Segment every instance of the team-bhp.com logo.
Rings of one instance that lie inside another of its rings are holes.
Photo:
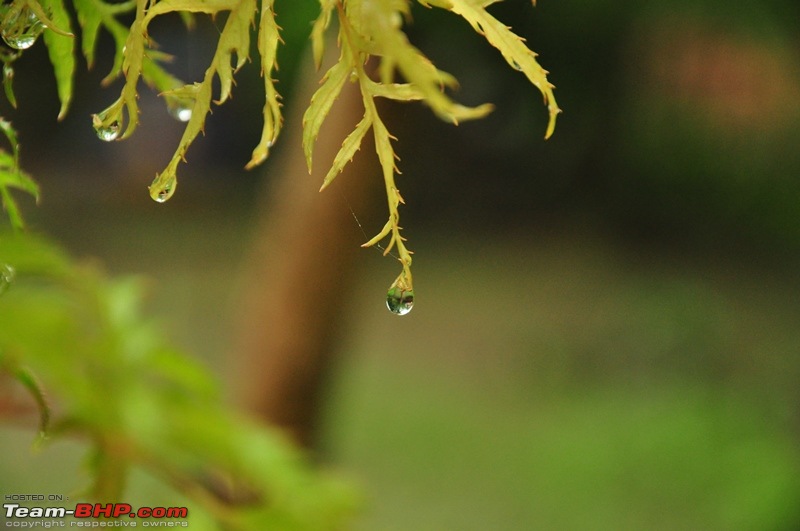
[[[135,509],[129,504],[123,503],[94,504],[78,503],[73,510],[62,507],[27,507],[14,503],[5,503],[3,507],[6,520],[6,527],[28,528],[73,527],[137,527],[137,523],[143,527],[188,527],[187,517],[188,511],[187,507],[142,507]],[[78,519],[68,522],[62,520],[67,517]],[[149,519],[137,522],[136,519]]]

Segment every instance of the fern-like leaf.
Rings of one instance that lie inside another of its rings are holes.
[[[311,35],[313,57],[316,69],[320,69],[324,52],[324,43],[325,39],[324,34],[330,23],[333,11],[336,6],[336,0],[320,0],[320,14],[313,24]]]
[[[9,218],[13,230],[20,230],[24,228],[24,221],[11,191],[13,189],[21,190],[31,195],[38,201],[39,197],[39,189],[35,181],[22,170],[19,163],[19,145],[16,133],[11,123],[0,117],[0,130],[7,140],[11,148],[10,152],[5,150],[0,150],[0,198]]]
[[[74,37],[70,32],[71,28],[70,17],[62,0],[45,0],[42,5],[51,15],[51,22],[52,26],[45,30],[43,37],[55,74],[57,91],[61,105],[58,117],[59,121],[65,117],[72,98],[73,80],[75,68],[74,45]]]
[[[343,171],[346,164],[351,161],[357,150],[359,150],[363,139],[372,124],[371,120],[365,115],[353,131],[347,136],[335,158],[330,169],[327,174],[319,191],[321,191],[331,184],[336,176]]]
[[[367,51],[375,55],[391,57],[392,62],[400,72],[421,94],[422,98],[441,119],[455,123],[460,121],[481,118],[491,112],[493,105],[485,104],[476,107],[467,107],[456,103],[441,89],[445,86],[455,87],[456,83],[452,76],[439,70],[420,51],[410,44],[405,34],[401,29],[402,17],[407,14],[408,6],[406,2],[397,2],[393,0],[380,0],[376,2],[363,0],[352,0],[346,4],[346,12],[349,23],[362,42],[368,43]]]
[[[274,145],[280,132],[282,125],[281,105],[272,75],[273,70],[277,68],[277,50],[280,39],[279,28],[275,20],[273,9],[274,0],[262,0],[260,23],[259,24],[258,48],[261,59],[261,74],[264,80],[265,92],[265,104],[263,110],[264,123],[261,138],[245,168],[250,169],[261,163],[268,157],[270,148]]]
[[[320,87],[313,96],[310,104],[303,116],[303,147],[309,172],[311,173],[313,152],[313,146],[320,129],[334,102],[339,95],[352,69],[344,58],[344,51],[339,61],[326,72]]]
[[[492,2],[478,2],[471,0],[446,0],[440,1],[423,2],[427,5],[434,5],[448,10],[463,17],[473,28],[477,32],[485,37],[488,42],[500,51],[507,63],[515,69],[523,72],[530,82],[539,89],[543,96],[549,112],[549,120],[545,135],[546,139],[550,137],[555,129],[556,117],[561,111],[556,102],[553,92],[554,87],[547,79],[548,72],[541,67],[536,60],[536,54],[525,45],[524,40],[487,12],[484,8]]]

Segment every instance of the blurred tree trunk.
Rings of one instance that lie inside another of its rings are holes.
[[[235,347],[241,370],[238,381],[240,398],[246,408],[269,422],[287,430],[298,442],[306,446],[313,445],[321,394],[354,276],[352,259],[359,254],[358,239],[347,203],[335,184],[323,193],[318,192],[328,168],[344,139],[363,115],[361,97],[356,85],[348,83],[332,108],[315,146],[313,173],[309,176],[302,148],[302,116],[321,76],[308,67],[301,73],[296,93],[286,115],[286,127],[279,141],[279,157],[267,172],[268,189],[261,201],[259,224],[245,271]],[[346,179],[354,186],[348,186],[347,200],[356,203],[365,195],[366,179],[379,175],[376,161],[368,153],[372,149],[367,142],[363,148],[366,156],[357,156],[338,179]]]

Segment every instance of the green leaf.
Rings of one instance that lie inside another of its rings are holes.
[[[15,130],[7,120],[0,118],[0,130],[6,138],[11,146],[11,153],[0,149],[0,198],[9,218],[10,223],[15,230],[21,230],[24,226],[24,222],[16,202],[11,193],[11,189],[15,188],[26,192],[31,195],[38,201],[39,191],[37,184],[19,168],[19,146]]]
[[[9,64],[7,63],[3,65],[3,80],[4,90],[7,98],[12,107],[16,109],[17,104],[12,84],[14,75],[14,68]]]
[[[324,35],[330,23],[332,12],[336,5],[336,0],[320,0],[320,14],[313,24],[311,35],[313,56],[316,69],[320,70],[322,59],[324,53],[325,39]]]
[[[371,120],[365,115],[353,131],[347,136],[335,158],[332,165],[323,182],[320,191],[324,190],[344,168],[347,163],[351,161],[356,152],[360,149],[361,143],[366,133],[372,124]]]
[[[350,66],[344,61],[344,52],[339,61],[327,71],[322,80],[322,84],[312,97],[311,102],[303,117],[303,147],[308,168],[310,174],[312,166],[313,146],[321,127],[333,104],[339,95],[351,70]]]
[[[11,146],[13,157],[13,165],[16,169],[19,161],[19,145],[16,132],[11,123],[7,120],[0,118],[0,130],[6,138]]]
[[[82,41],[82,51],[90,68],[94,65],[96,44],[100,26],[104,27],[112,36],[115,42],[115,52],[113,65],[110,71],[103,80],[101,84],[107,84],[120,75],[124,58],[123,53],[129,33],[129,28],[118,21],[115,17],[116,15],[132,11],[136,6],[135,2],[131,0],[121,3],[109,4],[101,0],[72,0],[77,12],[78,22],[82,29],[81,35]]]
[[[60,35],[67,37],[74,37],[69,28],[69,18],[62,3],[60,9],[52,4],[51,0],[44,0],[41,5],[35,0],[26,0],[25,3],[27,6],[39,20],[45,28]],[[62,25],[58,23],[66,20],[66,24]],[[50,13],[54,13],[52,17]],[[66,30],[61,28],[67,28]]]
[[[239,70],[248,60],[250,44],[250,30],[256,13],[256,5],[254,0],[241,0],[230,13],[218,43],[217,50],[214,59],[214,63],[220,82],[220,98],[216,103],[220,104],[226,101],[230,95],[234,72]],[[236,66],[232,66],[233,54],[236,54]]]
[[[407,101],[422,100],[425,96],[419,88],[411,84],[388,83],[376,83],[369,80],[367,82],[369,91],[373,96],[382,97],[389,99],[401,101]]]
[[[260,142],[253,151],[251,159],[244,168],[251,169],[261,163],[268,157],[269,151],[276,141],[282,126],[281,104],[272,76],[273,70],[277,68],[277,50],[280,39],[279,29],[277,25],[272,7],[274,0],[266,0],[262,3],[258,39],[258,48],[261,59],[261,74],[264,78],[265,94],[265,104],[263,110],[264,123]]]
[[[240,0],[161,0],[147,10],[147,15],[145,18],[145,26],[149,25],[153,18],[157,16],[172,12],[188,12],[214,14],[224,11],[232,11],[240,4]]]
[[[101,3],[96,0],[73,0],[73,4],[76,10],[78,23],[82,30],[81,34],[82,44],[82,52],[87,62],[88,67],[92,68],[94,64],[96,43],[100,27],[103,20],[103,15],[101,10],[98,5]]]
[[[390,0],[377,0],[376,5],[364,0],[355,0],[347,4],[347,18],[362,43],[370,43],[365,51],[373,55],[390,57],[391,61],[402,74],[404,78],[420,92],[423,100],[441,119],[455,123],[460,121],[480,118],[486,116],[494,107],[490,104],[485,104],[475,107],[467,107],[456,103],[444,93],[443,86],[455,86],[455,79],[450,75],[437,69],[420,51],[410,44],[405,34],[400,27],[403,15],[407,13],[407,4],[394,2]],[[391,74],[384,70],[381,74],[384,81]]]
[[[39,433],[37,442],[41,442],[47,437],[51,415],[51,410],[44,389],[35,374],[29,368],[22,366],[17,366],[14,371],[15,377],[29,392],[36,402],[39,413]]]
[[[72,98],[73,82],[75,68],[74,45],[75,47],[74,36],[69,32],[66,36],[63,32],[71,30],[70,19],[63,2],[59,0],[45,0],[42,6],[50,12],[53,26],[49,26],[42,35],[48,50],[49,57],[54,69],[58,95],[61,102],[61,106],[58,116],[59,121],[64,118]],[[60,32],[55,31],[55,28],[66,28]]]
[[[533,85],[539,89],[543,96],[549,112],[549,120],[545,135],[546,139],[550,137],[554,131],[557,115],[561,112],[556,102],[553,92],[554,87],[547,79],[547,71],[542,68],[536,60],[536,54],[524,44],[524,40],[488,13],[480,3],[476,4],[467,0],[447,0],[450,6],[446,8],[463,17],[478,33],[482,34],[491,45],[498,49],[506,60],[514,69],[522,71]]]

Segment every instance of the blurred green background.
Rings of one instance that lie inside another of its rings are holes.
[[[325,395],[325,412],[318,458],[360,481],[367,500],[356,528],[373,530],[594,529],[800,529],[800,279],[800,32],[800,4],[793,0],[733,4],[714,0],[626,5],[600,0],[568,3],[546,0],[533,9],[524,1],[494,5],[492,12],[527,38],[554,82],[562,114],[553,139],[543,142],[546,116],[538,93],[462,22],[446,13],[414,7],[410,38],[442,68],[460,79],[459,100],[469,104],[493,101],[497,109],[488,119],[455,127],[437,122],[424,107],[394,108],[389,128],[398,137],[404,222],[415,258],[417,308],[399,319],[383,308],[384,291],[396,272],[394,261],[356,247],[362,236],[351,209],[368,232],[382,224],[383,215],[350,200],[346,182],[328,192],[341,202],[342,222],[351,224],[359,281],[326,304],[343,306],[335,364]],[[274,176],[272,165],[248,174],[242,170],[261,128],[256,64],[241,72],[233,101],[214,112],[181,173],[181,187],[167,206],[151,202],[144,187],[169,158],[181,132],[153,95],[143,96],[143,128],[126,143],[100,143],[87,117],[114,100],[116,89],[97,90],[105,64],[77,80],[80,94],[67,120],[56,125],[57,100],[40,44],[20,62],[15,80],[20,109],[10,113],[23,141],[23,163],[42,185],[42,205],[25,209],[34,229],[52,235],[77,256],[100,260],[113,273],[145,273],[151,282],[149,309],[172,338],[209,364],[234,389],[231,354],[244,254],[257,236],[258,195]],[[64,444],[33,455],[26,433],[4,427],[2,455],[24,455],[24,459],[0,459],[1,486],[41,491],[44,471],[63,468],[52,489],[74,488],[74,462],[57,464],[74,450]],[[287,46],[281,58],[280,89],[290,105],[298,62],[309,60],[305,43],[313,2],[277,6]],[[190,80],[205,68],[216,29],[203,23],[192,36],[167,23],[154,36],[177,57],[175,73]],[[379,182],[370,201],[383,204]]]

